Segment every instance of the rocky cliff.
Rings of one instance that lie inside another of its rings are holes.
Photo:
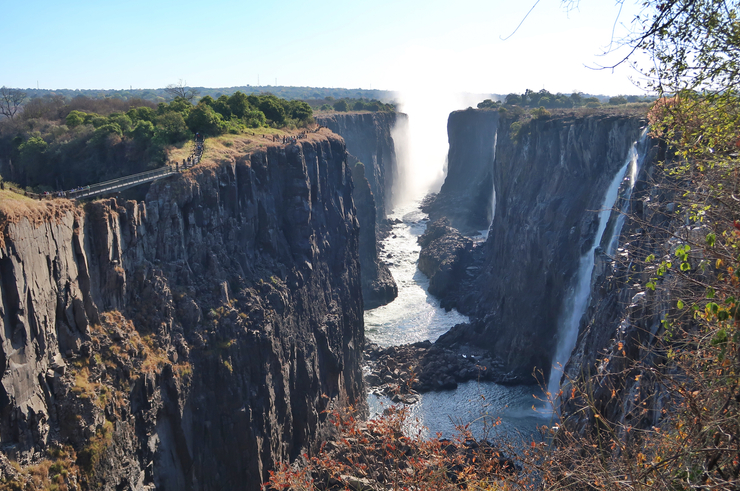
[[[8,482],[30,479],[23,469],[51,461],[64,468],[53,474],[71,489],[153,489],[168,490],[257,489],[276,460],[287,460],[312,447],[323,430],[324,409],[336,403],[357,401],[363,397],[359,359],[364,340],[358,250],[359,227],[352,198],[353,187],[343,142],[333,135],[312,135],[296,144],[235,152],[152,186],[145,202],[102,200],[79,207],[65,200],[42,203],[4,196],[0,204],[0,314],[3,374],[0,383],[0,471]],[[22,463],[21,470],[8,464],[8,457]]]
[[[558,117],[530,120],[513,134],[507,120],[501,119],[497,132],[478,148],[497,142],[492,175],[496,190],[495,213],[485,245],[476,249],[466,276],[452,286],[456,293],[446,303],[471,316],[471,324],[458,326],[442,337],[439,342],[448,345],[474,344],[488,349],[499,361],[508,381],[533,382],[532,371],[535,366],[548,374],[557,341],[559,323],[564,314],[568,292],[573,288],[580,259],[593,245],[598,227],[598,212],[601,208],[607,188],[624,164],[630,147],[638,137],[642,122],[639,117],[602,114],[583,116],[566,114]],[[465,118],[480,119],[479,111],[465,111],[456,117],[465,128],[468,123]],[[473,177],[487,172],[479,159],[470,159]],[[452,180],[449,189],[465,190],[465,185]],[[471,187],[480,183],[480,178],[470,180]],[[459,172],[465,174],[465,166],[459,166]],[[471,130],[460,132],[466,136]]]
[[[356,113],[333,113],[316,117],[316,121],[344,138],[353,168],[353,177],[355,184],[354,200],[356,205],[361,229],[360,252],[362,267],[362,288],[365,308],[370,309],[390,302],[397,297],[397,287],[387,266],[378,257],[378,240],[388,212],[392,207],[392,189],[398,173],[395,146],[392,136],[392,131],[400,118],[404,120],[407,116],[401,113],[381,112],[360,112]]]
[[[464,233],[488,229],[492,216],[492,207],[493,171],[496,152],[499,117],[498,111],[468,109],[463,111],[456,111],[450,114],[447,125],[449,144],[447,163],[448,169],[445,181],[435,200],[423,208],[428,213],[432,221],[444,216],[449,220],[452,226]]]
[[[619,239],[612,244],[603,241],[597,253],[592,279],[593,287],[589,304],[580,321],[576,344],[565,367],[561,383],[568,387],[569,381],[585,378],[592,388],[594,408],[611,421],[637,427],[657,426],[662,417],[661,407],[667,403],[666,389],[654,376],[664,370],[672,370],[663,366],[665,347],[656,347],[656,334],[664,332],[663,320],[676,312],[675,298],[671,298],[672,288],[649,289],[646,285],[655,275],[655,266],[643,261],[650,253],[662,258],[684,242],[703,243],[707,228],[699,222],[690,224],[676,212],[675,193],[684,194],[675,182],[665,185],[665,177],[653,163],[665,160],[665,148],[648,139],[643,149],[644,160],[626,208],[628,212]],[[579,430],[594,424],[593,412],[576,410],[582,400],[572,400],[567,387],[560,402],[561,410],[573,427]],[[668,272],[661,281],[680,291],[681,281],[674,272]],[[699,253],[691,253],[691,269],[697,269],[700,261]],[[615,222],[620,216],[614,212],[610,221]],[[603,253],[611,248],[615,250],[611,256]]]

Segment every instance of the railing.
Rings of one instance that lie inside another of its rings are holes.
[[[82,189],[74,190],[65,192],[67,198],[78,199],[85,198],[131,187],[149,182],[178,173],[178,171],[174,170],[170,165],[163,168],[136,174],[87,186]]]
[[[73,190],[62,192],[51,193],[47,195],[38,195],[38,198],[51,198],[64,195],[62,196],[72,199],[82,199],[112,192],[119,191],[142,184],[150,182],[179,173],[186,169],[191,168],[200,162],[205,148],[205,140],[201,137],[196,137],[189,157],[183,160],[182,165],[178,162],[174,164],[170,164],[162,168],[131,175],[95,184]]]

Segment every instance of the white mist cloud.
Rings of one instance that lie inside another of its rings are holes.
[[[399,125],[394,134],[399,163],[399,174],[394,193],[394,201],[396,205],[419,199],[430,192],[437,192],[444,182],[448,149],[447,122],[450,112],[480,103],[480,97],[460,92],[458,83],[460,66],[455,60],[455,55],[452,51],[435,49],[418,45],[413,45],[406,48],[398,58],[392,70],[398,91],[396,95],[400,110],[408,115],[408,125]]]

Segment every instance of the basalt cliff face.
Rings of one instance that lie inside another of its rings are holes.
[[[471,324],[458,326],[440,338],[440,343],[451,346],[468,344],[486,348],[497,360],[504,381],[531,384],[533,367],[549,372],[558,338],[558,327],[567,307],[568,292],[573,288],[581,257],[593,246],[598,226],[598,217],[607,189],[619,170],[623,168],[628,152],[644,123],[639,117],[601,114],[588,116],[567,115],[529,121],[514,135],[503,117],[499,122],[496,134],[475,146],[468,160],[473,178],[469,185],[477,187],[486,173],[492,174],[495,187],[494,216],[486,243],[458,260],[459,265],[443,297],[447,306],[453,306],[471,317]],[[451,185],[440,192],[443,202],[450,203],[459,198],[465,184],[451,180]],[[467,110],[450,119],[465,128],[482,117],[479,111]],[[476,193],[470,193],[469,206],[486,207],[484,199],[472,199]],[[478,151],[497,141],[494,160],[490,158],[492,151]],[[454,126],[451,132],[451,153],[453,134],[469,135],[473,130],[458,131]],[[456,165],[458,174],[465,174],[466,166]]]
[[[398,122],[406,119],[406,114],[387,112],[352,112],[317,116],[316,121],[345,139],[355,185],[354,197],[361,229],[360,250],[362,277],[362,289],[365,308],[370,309],[391,302],[398,294],[397,286],[386,264],[378,258],[378,241],[388,213],[392,207],[392,189],[398,174],[397,158],[392,132]]]
[[[323,410],[334,404],[362,400],[363,390],[359,360],[364,342],[358,249],[359,227],[352,197],[353,187],[343,142],[334,135],[313,135],[294,144],[251,151],[218,164],[207,162],[177,177],[152,184],[145,202],[102,200],[79,207],[65,200],[40,203],[23,200],[2,202],[0,246],[0,360],[4,369],[0,386],[0,471],[4,480],[23,482],[23,473],[9,464],[7,456],[29,465],[48,457],[50,449],[61,447],[80,472],[65,471],[63,478],[71,489],[140,490],[258,489],[275,461],[293,458],[316,443],[325,428]]]
[[[498,111],[475,110],[470,108],[463,111],[456,111],[450,114],[447,127],[448,131],[449,149],[447,162],[448,168],[446,179],[435,200],[424,207],[424,211],[429,213],[431,222],[445,216],[454,227],[464,233],[488,229],[492,216],[492,198],[494,161],[496,152],[499,117]]]

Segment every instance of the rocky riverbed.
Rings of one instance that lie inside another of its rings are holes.
[[[471,380],[494,382],[505,385],[514,381],[513,377],[501,372],[502,362],[492,358],[485,352],[468,346],[458,349],[451,349],[426,341],[384,348],[371,342],[365,344],[363,370],[366,386],[374,393],[390,397],[392,401],[397,403],[412,404],[418,401],[418,394],[431,391],[456,389],[458,384]]]

